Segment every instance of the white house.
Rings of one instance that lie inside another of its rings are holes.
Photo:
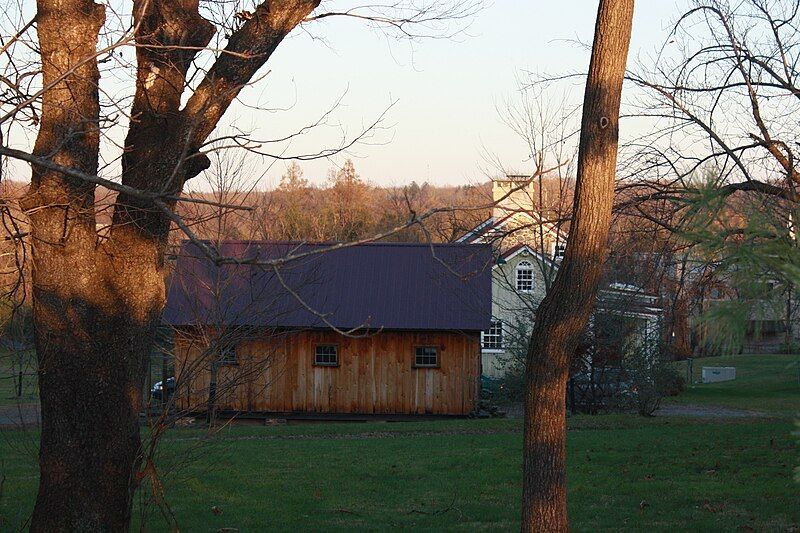
[[[482,334],[482,373],[496,378],[503,374],[506,361],[511,357],[510,349],[517,337],[530,329],[535,311],[542,300],[554,278],[565,249],[566,233],[555,224],[545,221],[537,207],[544,198],[544,193],[540,194],[536,181],[524,176],[515,175],[493,180],[494,209],[491,217],[460,238],[459,242],[492,244],[496,253],[492,276],[492,326]],[[643,339],[652,339],[660,326],[661,311],[658,305],[658,296],[646,294],[636,287],[617,283],[600,290],[596,311],[624,316],[635,320],[637,335]]]

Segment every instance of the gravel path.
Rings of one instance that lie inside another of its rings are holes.
[[[766,415],[758,411],[729,408],[717,406],[685,405],[679,405],[667,404],[660,407],[654,414],[656,416],[698,417],[699,418],[741,418],[762,417]]]
[[[744,418],[761,417],[766,416],[764,412],[723,407],[710,405],[670,404],[664,404],[654,414],[654,416],[665,416],[699,418],[725,419],[732,418]],[[514,405],[503,406],[502,410],[506,412],[509,418],[518,418],[523,416],[524,412],[524,408],[522,404],[512,404]]]

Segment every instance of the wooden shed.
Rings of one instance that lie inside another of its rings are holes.
[[[170,285],[164,321],[175,328],[176,374],[176,401],[180,409],[203,412],[211,406],[221,411],[287,414],[418,414],[465,415],[473,411],[478,396],[481,371],[480,332],[488,327],[491,319],[491,251],[488,245],[377,243],[332,249],[332,245],[276,242],[233,241],[222,244],[221,254],[237,261],[215,265],[192,242],[183,244]]]

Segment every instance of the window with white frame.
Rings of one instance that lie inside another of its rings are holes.
[[[482,332],[482,345],[484,349],[498,350],[503,349],[503,324],[501,320],[493,320],[490,325],[489,329]]]
[[[533,291],[533,267],[531,263],[527,261],[522,261],[517,265],[516,272],[516,290],[519,292],[528,293]]]
[[[317,344],[315,350],[315,355],[314,364],[320,366],[338,366],[338,347],[334,344]]]
[[[430,346],[421,346],[415,348],[415,367],[438,367],[438,351],[436,347]]]

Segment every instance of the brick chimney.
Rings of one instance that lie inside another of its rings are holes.
[[[537,180],[528,176],[511,174],[503,177],[494,178],[492,182],[493,204],[493,217],[497,219],[502,218],[510,214],[524,212],[539,212],[539,197]],[[543,195],[543,200],[547,199]]]

